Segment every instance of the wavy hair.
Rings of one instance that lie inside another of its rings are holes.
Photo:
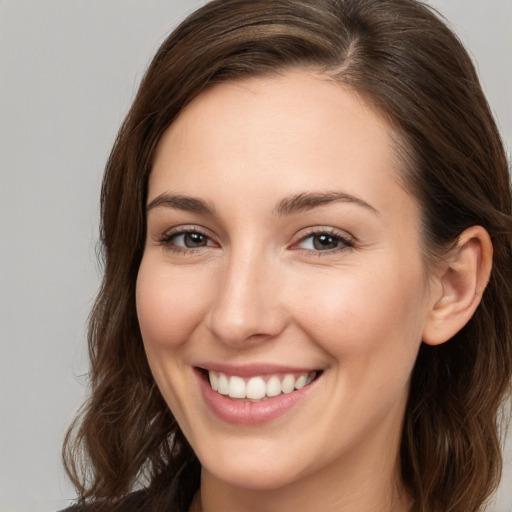
[[[104,276],[89,324],[90,396],[67,434],[63,451],[66,469],[83,501],[116,503],[138,486],[147,486],[152,510],[185,510],[199,482],[199,463],[155,385],[145,355],[135,310],[135,283],[144,248],[146,188],[156,147],[163,133],[191,100],[212,84],[254,76],[277,74],[287,68],[307,67],[322,71],[362,96],[388,119],[399,135],[396,151],[402,163],[404,185],[421,205],[426,262],[441,256],[467,227],[481,224],[491,236],[494,252],[492,276],[479,307],[467,325],[448,342],[438,346],[422,345],[413,371],[400,448],[401,477],[414,501],[414,512],[480,512],[499,481],[501,466],[500,435],[500,407],[508,394],[512,371],[512,238],[511,187],[505,150],[469,55],[439,15],[426,4],[414,0],[214,0],[193,13],[165,40],[148,68],[108,160],[101,193],[101,240]]]

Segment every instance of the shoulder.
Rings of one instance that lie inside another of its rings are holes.
[[[146,491],[137,491],[127,496],[115,504],[98,501],[88,503],[86,502],[80,502],[58,512],[142,512],[147,504],[148,498]]]

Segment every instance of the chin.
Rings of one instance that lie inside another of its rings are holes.
[[[268,444],[264,440],[244,439],[237,438],[225,444],[220,439],[215,442],[207,443],[196,451],[202,467],[211,477],[225,485],[254,490],[270,490],[280,488],[302,478],[304,472],[303,468],[308,464],[302,459],[296,449],[290,451],[281,443],[272,442]],[[214,449],[208,448],[214,446]]]
[[[257,491],[276,490],[300,479],[300,476],[291,468],[276,467],[276,465],[267,463],[263,466],[259,465],[244,466],[238,465],[240,464],[227,466],[215,465],[210,469],[203,465],[203,469],[209,472],[215,479],[220,481],[229,486]]]

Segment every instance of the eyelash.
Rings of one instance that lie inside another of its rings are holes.
[[[319,257],[330,255],[355,248],[355,240],[341,234],[337,231],[333,229],[315,229],[301,236],[298,242],[294,243],[292,247],[297,247],[295,250],[303,251],[308,254],[312,254]],[[337,242],[338,246],[331,249],[322,250],[306,249],[298,247],[302,243],[311,238],[321,236],[327,236]]]
[[[320,229],[313,230],[305,234],[295,243],[290,247],[294,250],[300,251],[308,255],[314,255],[319,257],[352,249],[356,246],[353,239],[342,235],[334,229]],[[205,237],[209,241],[213,241],[211,236],[196,227],[188,229],[181,229],[165,233],[158,241],[168,250],[178,254],[182,254],[195,253],[199,249],[206,247],[212,247],[212,245],[201,246],[194,248],[190,248],[174,244],[173,239],[182,236],[197,234]],[[298,247],[311,237],[326,236],[333,239],[339,245],[331,249],[324,250],[306,249]]]
[[[212,241],[212,237],[207,234],[207,233],[196,227],[190,228],[180,229],[166,233],[157,241],[160,243],[168,250],[178,254],[185,254],[197,252],[197,250],[206,247],[211,247],[211,245],[202,246],[195,248],[190,248],[174,244],[172,240],[178,237],[193,234],[197,234],[205,237],[208,241]]]

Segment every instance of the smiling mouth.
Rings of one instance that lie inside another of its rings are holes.
[[[261,402],[282,395],[289,394],[301,389],[310,384],[320,375],[321,371],[264,375],[247,378],[209,370],[207,373],[207,379],[212,390],[222,395],[227,396],[233,399],[254,402]]]

